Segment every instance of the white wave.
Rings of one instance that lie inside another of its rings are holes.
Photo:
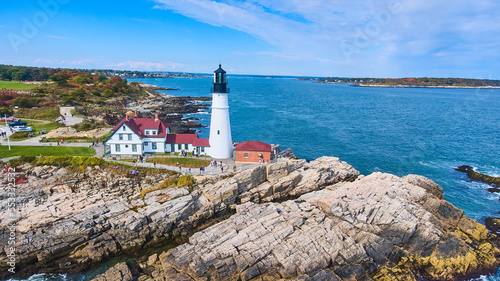
[[[41,281],[54,280],[63,281],[67,280],[67,274],[50,274],[42,273],[40,274],[36,274],[31,276],[27,279],[17,279],[11,278],[13,279],[9,279],[6,281]]]

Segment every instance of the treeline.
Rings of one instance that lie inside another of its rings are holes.
[[[62,70],[61,69],[47,68],[43,68],[20,66],[4,65],[0,65],[0,80],[5,80],[9,81],[13,80],[22,81],[47,81],[51,75],[52,75]]]
[[[117,76],[108,77],[99,72],[95,72],[91,73],[75,69],[60,69],[6,66],[2,65],[0,67],[1,78],[15,77],[16,78],[22,77],[22,80],[34,80],[47,82],[41,84],[27,93],[10,90],[0,90],[0,110],[3,114],[12,112],[11,106],[20,108],[43,107],[57,106],[62,104],[67,105],[84,105],[88,104],[101,105],[111,105],[116,103],[123,104],[123,99],[141,97],[147,95],[143,89],[135,83],[129,84],[127,80]]]
[[[119,76],[123,78],[163,78],[186,77],[201,77],[198,75],[186,73],[168,72],[149,72],[139,71],[123,70],[101,69],[72,69],[36,67],[5,65],[0,65],[0,80],[5,80],[9,81],[13,80],[20,81],[47,81],[53,74],[63,71],[76,71],[88,73],[98,73],[108,77]]]
[[[108,99],[116,97],[135,97],[145,95],[144,91],[134,84],[129,85],[127,80],[118,76],[108,77],[98,72],[90,73],[77,70],[64,69],[50,76],[48,80],[54,82],[51,84],[43,84],[31,91],[34,93],[45,95],[50,94],[56,94],[60,99],[63,104],[67,104],[78,105],[88,103],[104,105]]]
[[[396,86],[400,85],[405,86],[409,86],[424,87],[428,86],[432,87],[437,86],[470,87],[486,87],[490,86],[495,87],[500,87],[500,80],[477,79],[457,78],[430,78],[426,77],[420,78],[349,78],[338,78],[332,77],[330,78],[326,78],[318,79],[318,82],[337,83],[364,84],[362,85],[379,85]]]

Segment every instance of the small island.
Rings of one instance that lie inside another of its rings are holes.
[[[363,87],[382,87],[405,88],[489,88],[500,88],[500,80],[477,79],[455,78],[430,78],[426,77],[420,78],[350,78],[331,77],[327,78],[323,78],[317,79],[317,82],[322,83],[328,83],[351,84],[354,86]]]

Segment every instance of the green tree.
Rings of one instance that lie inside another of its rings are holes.
[[[72,80],[76,83],[81,85],[88,84],[89,84],[93,82],[91,78],[84,74],[80,74],[80,75],[73,77]]]
[[[69,92],[70,95],[73,100],[78,101],[85,101],[85,97],[86,93],[85,89],[82,87],[80,87],[75,90]]]
[[[67,79],[69,78],[65,75],[61,73],[57,73],[53,75],[48,78],[53,81],[58,85],[62,87],[66,86],[68,83]]]
[[[30,108],[33,106],[33,102],[30,99],[22,97],[19,97],[12,100],[11,105],[16,106],[23,108]]]
[[[24,73],[20,71],[18,71],[12,74],[12,79],[15,80],[19,81],[23,80]]]
[[[7,116],[12,116],[13,114],[13,109],[10,107],[0,107],[0,114],[2,117]]]
[[[113,90],[109,89],[106,89],[102,95],[103,97],[108,98],[113,97],[115,96]]]

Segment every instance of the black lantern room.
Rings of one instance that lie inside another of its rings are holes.
[[[229,89],[227,88],[226,73],[221,67],[221,64],[219,64],[219,67],[214,73],[213,92],[214,93],[229,93]]]

